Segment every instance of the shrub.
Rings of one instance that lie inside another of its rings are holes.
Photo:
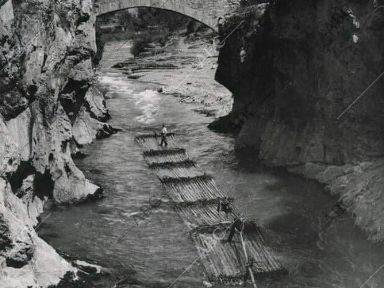
[[[133,44],[131,48],[131,52],[134,57],[136,57],[147,48],[147,47],[150,42],[145,38],[141,38],[143,39],[138,39],[134,40]]]
[[[161,45],[159,46],[164,46],[168,40],[170,33],[166,30],[158,30],[154,31],[148,31],[138,34],[134,38],[131,50],[132,55],[136,57],[147,48],[148,48],[150,43]]]

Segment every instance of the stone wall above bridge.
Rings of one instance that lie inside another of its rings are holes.
[[[237,7],[240,0],[95,0],[95,12],[97,16],[115,11],[137,7],[151,7],[173,11],[193,18],[205,24],[215,30],[217,30],[217,19],[231,12]]]

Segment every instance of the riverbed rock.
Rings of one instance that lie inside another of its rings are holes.
[[[384,9],[379,9],[370,1],[361,2],[350,0],[303,1],[299,0],[290,1],[278,0],[272,5],[251,5],[239,10],[237,14],[227,20],[224,26],[225,31],[230,32],[242,21],[241,29],[234,31],[221,49],[216,79],[230,90],[234,96],[232,119],[243,117],[242,125],[236,143],[237,151],[255,151],[255,161],[262,161],[268,165],[283,167],[326,184],[332,193],[339,195],[356,219],[356,223],[375,240],[384,239],[382,232],[384,221],[380,209],[384,204],[379,187],[382,170],[384,139],[384,118],[383,81],[376,82],[359,101],[340,118],[345,109],[379,76],[384,66]],[[246,51],[245,58],[241,61],[242,48]],[[367,166],[363,163],[372,163]]]
[[[46,243],[38,237],[33,227],[37,219],[32,219],[29,214],[26,205],[13,192],[10,186],[5,179],[0,178],[0,216],[1,229],[5,232],[2,236],[3,249],[0,252],[0,262],[2,283],[7,283],[7,287],[37,287],[41,286],[46,287],[53,284],[58,284],[62,276],[68,271],[76,272],[76,269],[72,267],[65,261]]]
[[[106,138],[113,134],[119,131],[108,124],[91,117],[91,115],[84,105],[80,110],[79,114],[74,123],[72,129],[73,136],[76,142],[81,145],[89,144],[95,139],[101,139]]]
[[[85,96],[85,104],[92,118],[96,119],[102,122],[104,122],[110,119],[110,116],[106,107],[106,104],[104,96],[100,90],[95,86],[91,86],[88,90]]]

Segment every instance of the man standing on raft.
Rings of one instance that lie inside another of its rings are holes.
[[[165,146],[166,148],[168,145],[166,137],[167,135],[167,129],[165,125],[166,124],[163,124],[162,129],[160,135],[161,135],[161,139],[160,146],[166,145]]]

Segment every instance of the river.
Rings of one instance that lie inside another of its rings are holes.
[[[160,87],[169,88],[169,79],[180,77],[182,73],[177,69],[162,71],[143,71],[140,79],[130,79],[120,70],[110,68],[112,64],[129,58],[129,46],[122,43],[112,43],[107,46],[99,72],[99,80],[109,98],[107,104],[112,117],[111,124],[123,130],[107,139],[96,141],[82,150],[89,156],[76,162],[88,178],[104,188],[105,198],[100,201],[72,207],[56,207],[39,230],[39,235],[54,247],[71,255],[103,266],[111,271],[112,277],[97,281],[93,287],[111,287],[116,279],[125,279],[119,287],[185,287],[203,287],[204,274],[198,262],[191,266],[198,254],[188,235],[187,228],[165,199],[160,207],[151,210],[144,220],[137,224],[131,218],[154,197],[161,197],[163,190],[157,178],[147,167],[142,157],[142,150],[133,142],[136,133],[154,129],[164,123],[173,131],[180,135],[180,142],[203,169],[213,176],[221,189],[236,199],[235,205],[250,219],[255,219],[265,228],[267,241],[288,271],[287,275],[259,280],[259,288],[308,287],[331,288],[358,288],[383,264],[384,246],[366,241],[366,236],[354,225],[351,215],[344,215],[335,219],[329,226],[324,227],[325,217],[337,201],[318,184],[283,172],[267,169],[243,158],[239,161],[234,152],[234,136],[211,132],[206,126],[215,118],[194,112],[202,107],[201,102],[185,103],[182,98],[157,92]],[[384,287],[384,272],[380,271],[372,277],[364,287]],[[214,70],[210,66],[211,74],[204,80],[205,69],[190,70],[213,87],[219,86],[213,79]],[[187,52],[179,51],[173,61],[190,69]]]

